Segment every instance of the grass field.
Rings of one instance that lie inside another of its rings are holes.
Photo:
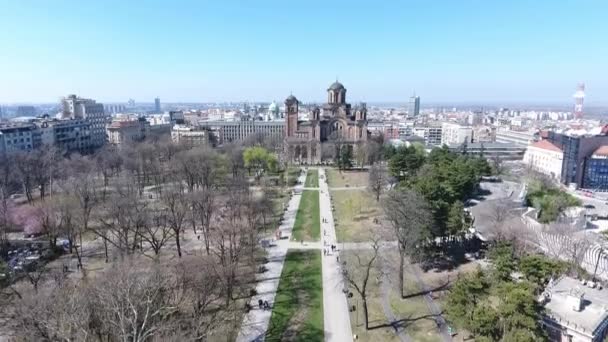
[[[320,237],[320,231],[319,194],[318,190],[307,190],[303,191],[294,226],[292,233],[293,240],[298,241],[302,240],[307,241],[317,241]]]
[[[318,177],[318,170],[316,169],[309,169],[307,172],[305,187],[313,188],[317,188],[319,186]]]
[[[379,218],[382,214],[379,202],[377,202],[372,194],[365,190],[340,190],[336,191],[331,191],[333,202],[335,208],[334,215],[336,222],[336,233],[338,241],[343,242],[361,242],[370,241],[375,233],[379,233],[380,226],[374,223],[373,218]]]
[[[351,292],[355,295],[348,300],[350,306],[356,306],[357,310],[350,313],[350,319],[352,332],[358,336],[357,341],[364,342],[377,342],[381,341],[394,342],[400,341],[398,337],[391,326],[366,330],[364,323],[364,313],[362,303],[360,296],[355,290],[351,288]],[[380,285],[375,279],[380,277],[380,271],[378,267],[372,268],[367,290],[367,298],[369,314],[369,323],[371,328],[378,326],[388,324],[382,305],[382,295]],[[358,262],[357,256],[361,257],[364,263],[370,255],[369,251],[346,250],[341,252],[341,258],[348,263],[353,265]]]
[[[340,171],[336,169],[326,169],[327,179],[329,187],[360,187],[368,185],[368,173],[366,170],[358,171]]]
[[[398,273],[390,266],[386,271],[388,276],[383,279],[390,309],[397,320],[404,320],[400,323],[413,341],[430,342],[441,342],[441,337],[424,299],[421,295],[416,295],[410,298],[401,299],[398,287]],[[349,300],[349,305],[355,305],[358,309],[351,313],[351,326],[354,334],[358,335],[358,340],[367,342],[388,341],[400,341],[388,319],[382,304],[383,298],[383,283],[375,280],[380,277],[380,264],[371,271],[371,278],[368,284],[367,292],[369,314],[370,330],[365,330],[362,303],[356,291],[353,298]],[[350,263],[358,261],[357,256],[367,261],[371,251],[351,251],[342,251],[343,259]],[[406,294],[416,294],[420,292],[417,284],[413,279],[413,275],[407,270],[404,287]],[[396,248],[382,251],[390,265],[395,265],[397,254]]]
[[[321,257],[319,251],[297,251],[293,250],[287,254],[275,300],[268,331],[264,340],[273,342],[284,341],[324,341],[323,304]]]

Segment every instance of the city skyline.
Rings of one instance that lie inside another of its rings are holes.
[[[348,87],[351,101],[406,103],[414,90],[421,96],[423,105],[430,103],[488,103],[571,104],[577,82],[583,82],[587,85],[585,105],[608,105],[608,67],[603,59],[608,53],[608,47],[601,43],[608,31],[601,15],[608,5],[599,1],[529,2],[518,1],[502,4],[473,1],[458,4],[445,1],[430,3],[389,3],[379,6],[340,1],[302,5],[268,1],[253,4],[236,2],[202,3],[183,1],[177,4],[148,4],[144,7],[119,2],[97,3],[78,3],[71,1],[49,4],[41,2],[4,3],[0,12],[4,50],[0,58],[0,74],[4,75],[0,88],[0,103],[53,103],[66,94],[74,93],[108,103],[120,103],[132,98],[151,103],[157,95],[166,103],[195,102],[199,103],[283,100],[291,93],[306,102],[323,102],[322,92],[336,77]]]

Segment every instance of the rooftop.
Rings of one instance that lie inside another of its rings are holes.
[[[339,82],[337,81],[330,85],[330,86],[328,90],[338,90],[345,89],[345,87]]]
[[[572,329],[582,331],[587,334],[593,335],[594,331],[608,318],[608,290],[590,287],[573,278],[567,277],[563,277],[548,286],[546,292],[550,295],[548,301],[545,305],[546,312],[546,316],[563,326],[567,326]],[[577,311],[573,309],[573,298],[579,298],[582,294],[582,299],[581,310]]]
[[[529,145],[532,147],[538,148],[551,151],[558,152],[562,152],[562,150],[558,147],[552,143],[547,140],[542,140]]]
[[[296,97],[292,95],[289,95],[285,101],[286,104],[297,103],[298,103],[298,101]]]

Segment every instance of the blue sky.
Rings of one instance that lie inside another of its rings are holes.
[[[107,102],[131,99],[151,103],[156,95],[164,102],[185,101],[205,102],[231,100],[281,101],[291,92],[303,101],[324,101],[326,87],[337,78],[347,86],[349,101],[406,101],[414,89],[424,102],[531,103],[569,103],[578,81],[584,81],[587,86],[587,103],[608,104],[608,1],[573,0],[481,1],[466,0],[376,1],[263,1],[205,1],[122,1],[0,0],[0,102],[53,102],[69,92]]]

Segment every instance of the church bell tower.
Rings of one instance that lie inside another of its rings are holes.
[[[297,129],[298,119],[298,106],[299,102],[295,96],[291,95],[285,100],[286,116],[286,123],[285,127],[286,131],[286,136],[289,137],[295,136],[295,133]]]

